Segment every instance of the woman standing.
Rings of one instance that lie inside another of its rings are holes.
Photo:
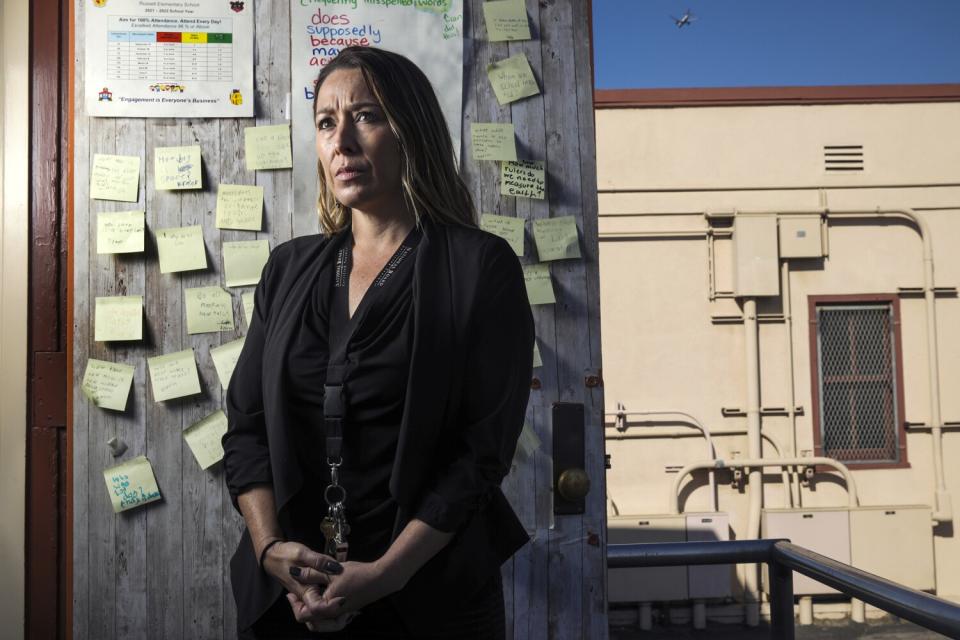
[[[507,242],[475,228],[472,198],[456,170],[453,147],[436,97],[425,75],[404,57],[380,49],[346,48],[320,73],[314,104],[323,235],[293,239],[274,249],[256,291],[254,316],[227,394],[229,429],[224,439],[226,483],[247,525],[231,565],[241,638],[302,638],[320,632],[343,638],[499,638],[505,633],[500,567],[528,538],[498,486],[509,468],[529,398],[533,326],[520,265]]]

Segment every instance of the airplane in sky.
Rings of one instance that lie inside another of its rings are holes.
[[[677,18],[671,15],[670,17],[678,28],[691,25],[696,18],[692,12],[688,8],[685,13],[679,18]]]

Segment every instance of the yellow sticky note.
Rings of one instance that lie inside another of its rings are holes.
[[[483,3],[483,9],[486,27],[489,41],[495,42],[502,41],[527,40],[531,38],[528,20],[524,0],[495,0]]]
[[[533,348],[533,368],[541,367],[543,365],[541,353],[535,340]]]
[[[184,438],[201,468],[205,470],[222,459],[224,454],[221,442],[222,436],[226,433],[228,424],[226,416],[222,410],[218,410],[189,427],[183,432]]]
[[[138,202],[139,185],[140,156],[123,156],[104,154],[95,154],[91,170],[90,197],[94,199],[133,202]]]
[[[193,334],[211,332],[230,331],[234,329],[232,298],[230,294],[219,286],[188,288],[184,290],[188,334]]]
[[[262,217],[264,193],[263,187],[246,185],[230,185],[222,184],[218,187],[216,210],[216,227],[223,229],[235,229],[260,231],[262,227]]]
[[[525,54],[519,53],[506,59],[487,65],[487,74],[498,100],[501,105],[505,105],[517,100],[539,94],[539,88]]]
[[[473,157],[477,161],[488,160],[508,160],[513,161],[517,160],[516,151],[514,125],[509,123],[504,124],[496,123],[472,123],[471,128],[471,137]]]
[[[97,254],[130,253],[144,251],[144,239],[145,215],[143,211],[130,211],[126,212],[104,212],[97,214]]]
[[[269,258],[269,245],[267,240],[224,242],[222,246],[226,286],[233,287],[258,284],[264,266]]]
[[[205,269],[207,265],[206,255],[202,227],[196,224],[195,226],[160,229],[156,232],[160,269],[160,273],[167,273],[201,269]]]
[[[95,297],[95,341],[115,341],[138,340],[142,339],[143,296],[113,296],[111,297]]]
[[[155,189],[162,190],[202,189],[201,150],[199,145],[171,147],[155,147],[154,162]]]
[[[125,410],[135,370],[134,366],[93,359],[89,359],[87,365],[81,385],[81,389],[85,396],[98,407],[119,411]]]
[[[542,262],[555,260],[577,258],[581,258],[576,221],[574,215],[554,218],[539,219],[533,220],[533,233],[539,259]]]
[[[181,351],[154,357],[148,358],[147,362],[150,373],[151,383],[155,403],[167,400],[200,393],[201,391],[193,348]]]
[[[292,168],[292,157],[289,124],[250,127],[244,128],[245,153],[247,170],[258,170]]]
[[[530,305],[553,304],[556,300],[548,264],[534,264],[532,265],[525,265],[523,269],[528,298]]]
[[[243,347],[244,339],[242,338],[221,345],[210,350],[211,357],[213,360],[222,387],[226,390],[228,387],[230,379]]]
[[[249,330],[253,317],[255,296],[253,291],[249,291],[241,293],[241,298],[247,329]]]
[[[543,161],[524,161],[507,162],[501,163],[501,182],[500,193],[504,195],[541,199],[545,198],[545,170]]]
[[[160,493],[151,464],[147,458],[142,455],[121,464],[105,469],[103,475],[115,514],[133,508],[161,499]]]
[[[518,257],[524,255],[524,227],[525,221],[521,218],[488,214],[482,214],[480,220],[480,228],[506,240],[514,251]]]

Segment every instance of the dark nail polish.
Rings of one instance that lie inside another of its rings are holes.
[[[289,572],[291,576],[298,577],[301,575],[301,568],[296,566],[290,566],[289,568]]]
[[[333,560],[327,560],[323,566],[323,571],[329,574],[338,575],[343,572],[343,567],[340,563]]]

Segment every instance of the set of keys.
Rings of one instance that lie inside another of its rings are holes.
[[[321,531],[325,538],[324,553],[340,562],[346,561],[348,549],[347,535],[350,531],[350,527],[346,519],[344,505],[346,498],[346,491],[338,482],[338,470],[341,463],[329,461],[331,474],[331,482],[324,491],[324,498],[328,508],[327,514],[321,523]]]

